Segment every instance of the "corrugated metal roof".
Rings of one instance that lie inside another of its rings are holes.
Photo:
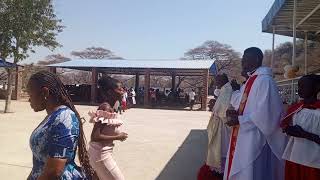
[[[11,67],[16,67],[16,64],[4,61],[5,60],[0,59],[0,67],[10,68]]]
[[[210,69],[214,62],[214,60],[116,60],[102,59],[104,60],[96,59],[76,59],[78,60],[73,60],[62,63],[49,65],[49,67],[73,68],[89,68],[93,67],[100,68],[124,68],[149,69],[204,69]]]
[[[275,0],[273,5],[265,17],[262,22],[262,32],[273,33],[273,27],[275,27],[276,34],[288,36],[293,37],[292,29],[293,25],[293,8],[294,0]],[[319,3],[320,5],[320,0],[298,0],[297,3],[296,15],[297,31],[296,33],[298,38],[305,38],[305,32],[308,32],[308,38],[312,40],[319,40],[320,24],[320,12],[318,8]],[[311,16],[307,16],[313,11],[315,12]]]

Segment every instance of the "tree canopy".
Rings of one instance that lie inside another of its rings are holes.
[[[4,59],[12,57],[15,63],[22,60],[26,58],[30,52],[35,52],[33,48],[36,46],[43,46],[48,48],[53,49],[61,45],[56,40],[57,34],[62,31],[63,27],[61,24],[61,20],[57,18],[54,12],[54,9],[52,4],[52,0],[0,0],[0,57]]]
[[[118,56],[115,55],[111,50],[100,47],[89,47],[84,50],[78,51],[72,51],[71,54],[73,56],[78,57],[82,59],[123,59],[122,57]]]
[[[13,58],[13,62],[16,63],[23,60],[28,57],[30,52],[35,52],[33,48],[36,46],[41,46],[53,49],[61,45],[56,40],[57,34],[62,31],[63,27],[61,24],[61,20],[55,15],[52,0],[0,0],[0,58],[4,59]],[[5,112],[10,111],[10,106],[12,91],[13,74],[12,69],[8,68],[8,84],[6,98]]]
[[[238,79],[239,76],[241,71],[240,53],[235,51],[230,45],[221,43],[217,41],[209,40],[198,46],[189,50],[184,54],[184,58],[182,59],[203,60],[212,60],[216,63],[218,72],[221,73],[226,73],[232,78]]]
[[[41,65],[47,65],[60,63],[68,61],[72,60],[71,59],[62,55],[63,54],[54,54],[46,56],[44,60],[37,61],[39,62],[36,64]]]
[[[279,80],[284,79],[284,67],[287,65],[291,64],[293,43],[291,42],[280,43],[275,49],[274,54],[274,61],[273,70],[276,76],[276,79]],[[319,59],[320,57],[320,43],[316,42],[308,41],[308,48],[307,59],[308,63],[307,64],[307,68],[309,73],[315,73],[320,71],[320,67],[319,69],[320,63]],[[298,75],[303,75],[304,73],[304,56],[305,58],[304,49],[304,41],[302,40],[298,40],[296,46],[296,65],[299,66],[299,70]],[[270,50],[265,50],[264,55],[264,63],[266,66],[270,66],[271,62],[272,55],[272,51]]]

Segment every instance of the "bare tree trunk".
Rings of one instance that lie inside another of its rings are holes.
[[[12,68],[8,68],[7,73],[8,71],[8,81],[7,90],[6,97],[5,106],[4,113],[6,113],[10,112],[11,100],[13,86],[12,88],[13,73],[13,69]]]

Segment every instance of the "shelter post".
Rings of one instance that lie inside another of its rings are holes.
[[[275,32],[276,28],[277,27],[273,26],[273,31],[272,46],[272,53],[271,62],[270,66],[272,70],[274,66],[274,55],[275,51],[274,53],[275,43]]]
[[[305,51],[304,49],[304,74],[306,75],[308,74],[308,70],[307,67],[308,69],[307,65],[308,53],[307,55],[308,51],[308,34],[309,33],[305,32],[304,47]]]
[[[139,89],[139,79],[140,81],[139,77],[139,73],[136,73],[135,78],[135,90],[138,91]]]
[[[97,93],[97,81],[98,77],[97,68],[92,68],[91,73],[92,71],[91,76],[91,96],[90,100],[93,105],[96,101]]]
[[[150,70],[146,70],[145,73],[145,75],[144,82],[145,80],[144,85],[144,103],[145,107],[147,105],[149,105],[149,97],[150,81]]]
[[[208,85],[209,75],[209,71],[207,68],[205,71],[204,69],[203,80],[202,96],[202,99],[201,110],[206,111],[207,107],[208,99]]]
[[[171,80],[172,84],[171,86],[172,90],[175,90],[176,86],[175,88],[176,84],[176,73],[172,73],[172,76],[171,74],[172,82]]]
[[[292,66],[296,65],[295,64],[296,52],[296,16],[297,4],[297,0],[294,0],[293,15],[292,30],[293,28],[293,46],[292,61]]]
[[[49,70],[50,72],[56,74],[57,72],[57,68],[55,67],[50,67]]]

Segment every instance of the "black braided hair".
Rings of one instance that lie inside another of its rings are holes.
[[[40,87],[39,88],[43,87],[47,87],[49,90],[49,94],[52,98],[54,100],[59,104],[64,105],[70,108],[75,114],[79,121],[80,132],[78,142],[78,155],[80,163],[86,175],[89,179],[93,179],[95,173],[93,169],[89,163],[89,158],[86,146],[86,140],[85,135],[83,129],[83,124],[82,119],[80,115],[73,104],[69,94],[68,93],[64,85],[57,75],[49,72],[47,71],[41,71],[36,73],[31,76],[29,81],[36,83],[36,85]]]
[[[118,83],[120,83],[120,81],[116,79],[109,76],[102,76],[98,81],[98,83],[99,87],[106,91],[111,90],[112,90],[118,87]]]
[[[113,106],[115,102],[113,102],[120,99],[112,99],[116,97],[113,97],[113,95],[109,94],[108,93],[113,90],[117,88],[118,88],[118,84],[121,83],[120,81],[116,79],[109,76],[104,75],[98,80],[99,92],[101,96],[101,100],[100,98],[101,103],[106,102]]]

